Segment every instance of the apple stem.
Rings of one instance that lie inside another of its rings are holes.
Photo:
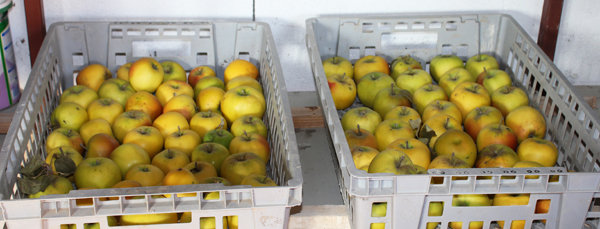
[[[336,65],[340,63],[339,58],[336,56],[335,58],[334,56],[332,60],[333,64],[337,64]]]
[[[397,162],[396,160],[395,166],[396,168],[400,168],[402,165],[403,160],[404,162],[405,157],[403,154]]]
[[[405,149],[410,149],[409,143],[408,139],[405,143]]]
[[[362,136],[362,133],[360,128],[360,124],[357,124],[357,134],[358,136]]]
[[[394,85],[394,83],[391,83],[390,85],[391,91],[391,95],[394,96],[395,96]]]
[[[223,129],[224,125],[224,119],[221,119],[221,121],[218,127],[216,128],[220,129]]]

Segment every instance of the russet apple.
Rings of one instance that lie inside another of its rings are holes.
[[[105,157],[89,157],[84,159],[77,168],[74,175],[75,180],[75,184],[79,189],[84,188],[93,188],[97,189],[110,188],[121,180],[121,174],[120,169],[117,164],[110,159]]]
[[[471,167],[468,163],[461,159],[455,156],[455,154],[450,154],[452,155],[439,155],[434,158],[430,163],[428,168],[431,169],[443,169],[462,168],[471,168]]]
[[[110,156],[111,159],[116,163],[120,170],[122,177],[124,178],[128,170],[132,167],[139,164],[150,164],[151,160],[149,155],[143,148],[136,144],[130,143],[124,143],[113,150]]]
[[[396,82],[399,75],[407,71],[407,70],[418,69],[422,69],[421,63],[409,55],[404,55],[406,56],[400,56],[393,60],[390,65],[390,71],[391,71],[390,75]]]
[[[176,80],[168,80],[159,85],[155,93],[155,95],[160,103],[164,106],[170,99],[178,95],[187,95],[191,97],[195,96],[193,88],[184,81]]]
[[[415,90],[425,85],[433,83],[432,78],[425,70],[419,69],[412,69],[403,72],[397,75],[394,79],[399,88],[406,90],[413,94]]]
[[[137,127],[142,126],[148,126],[152,125],[152,121],[147,113],[137,110],[133,110],[131,111],[127,111],[120,114],[114,121],[112,125],[113,134],[117,140],[122,141],[126,134],[131,130]]]
[[[369,166],[368,173],[381,173],[404,174],[415,174],[416,170],[410,168],[413,164],[411,160],[407,154],[401,151],[393,149],[385,149],[377,154],[373,159]]]
[[[86,158],[95,157],[110,157],[112,151],[120,145],[118,141],[112,136],[104,133],[100,133],[91,137],[86,146],[87,146]]]
[[[440,79],[443,74],[452,69],[457,68],[463,68],[464,66],[463,60],[458,57],[459,56],[451,55],[438,55],[431,59],[430,64],[430,70],[431,76],[436,80],[434,81],[439,82]]]
[[[203,161],[208,163],[214,166],[218,173],[219,171],[220,173],[221,165],[223,162],[230,154],[227,148],[220,144],[216,143],[202,143],[194,148],[191,154],[191,161]]]
[[[144,187],[149,186],[156,186],[161,185],[164,176],[164,172],[159,168],[151,164],[136,164],[131,167],[127,172],[125,176],[125,180],[131,180],[136,181]]]
[[[467,133],[460,130],[455,130],[451,129],[446,131],[445,133],[438,137],[435,143],[433,148],[434,154],[439,155],[451,155],[453,154],[457,157],[463,160],[471,167],[475,164],[475,162],[477,155],[477,149],[474,141]]]
[[[217,172],[214,166],[211,164],[207,162],[203,161],[194,161],[184,166],[184,168],[189,170],[195,177],[197,181],[201,182],[207,178],[212,177],[218,177]]]
[[[71,129],[65,128],[57,128],[50,133],[46,138],[46,144],[45,146],[46,152],[50,152],[52,149],[63,146],[69,146],[75,149],[82,155],[84,151],[84,143],[83,139],[80,134],[76,131]]]
[[[374,133],[376,128],[381,121],[381,117],[378,113],[367,107],[357,107],[349,110],[342,116],[341,121],[342,126],[344,130],[354,130],[358,128],[359,124],[361,129]]]
[[[347,108],[353,104],[356,98],[357,92],[356,84],[355,83],[351,76],[336,74],[331,74],[327,76],[328,86],[335,105],[336,109],[343,109]]]
[[[78,131],[83,124],[88,121],[88,116],[87,112],[85,108],[75,103],[71,102],[60,103],[52,112],[51,117],[51,124],[58,127],[72,129]]]
[[[385,120],[378,125],[374,133],[377,140],[378,146],[378,150],[382,150],[386,149],[388,145],[398,139],[407,138],[414,138],[415,135],[412,128],[408,122],[396,120]]]
[[[325,59],[322,63],[323,67],[326,77],[328,77],[331,75],[344,75],[349,78],[353,80],[353,73],[354,71],[352,63],[345,58],[340,56],[336,56]]]
[[[232,134],[235,136],[240,136],[246,133],[248,134],[257,133],[261,135],[266,138],[267,136],[267,128],[264,122],[259,118],[252,116],[249,115],[240,117],[233,122],[230,129]]]
[[[389,87],[381,89],[376,95],[373,101],[373,109],[377,112],[383,117],[391,110],[396,107],[400,106],[404,106],[411,107],[411,94],[406,90],[398,88],[395,84],[391,84]]]
[[[259,75],[259,72],[256,66],[252,63],[246,60],[240,59],[235,59],[226,66],[224,73],[224,79],[225,83],[226,83],[235,78],[241,76],[249,76],[255,79],[257,79]]]
[[[191,118],[190,123],[190,128],[200,136],[201,140],[207,132],[214,129],[218,128],[227,129],[228,125],[224,117],[220,114],[216,112],[212,111],[202,111],[197,113]]]
[[[505,120],[506,125],[514,131],[517,136],[518,141],[520,142],[530,137],[544,138],[546,131],[546,123],[543,115],[536,109],[530,106],[521,106],[513,110],[506,115]]]
[[[493,70],[494,69],[498,69],[499,67],[497,60],[492,56],[485,54],[479,54],[474,56],[473,56],[468,59],[465,65],[465,68],[470,72],[472,76],[479,76],[482,72],[487,71]]]
[[[126,63],[118,67],[116,74],[117,78],[122,80],[129,81],[129,71],[132,64],[130,61],[130,63]]]
[[[263,89],[261,84],[255,79],[251,77],[247,76],[240,76],[228,81],[228,82],[225,86],[225,91],[227,91],[240,86],[249,86],[256,89],[262,93],[263,93]]]
[[[222,89],[218,87],[209,87],[200,91],[196,97],[195,101],[200,111],[215,111],[219,110],[221,102],[221,100],[224,96],[226,92]]]
[[[220,109],[228,123],[231,123],[241,116],[250,115],[260,118],[262,118],[266,108],[266,104],[265,99],[262,93],[253,88],[246,86],[241,86],[230,90],[226,92],[221,102]]]
[[[120,114],[124,112],[123,106],[114,100],[110,98],[101,98],[91,102],[88,106],[87,111],[88,115],[88,119],[91,120],[100,118],[106,120],[112,125],[114,121]]]
[[[134,94],[130,96],[127,100],[125,107],[125,111],[138,110],[143,111],[149,115],[152,120],[156,119],[162,112],[163,108],[158,99],[152,94],[148,92],[144,91],[139,91]]]
[[[234,185],[239,185],[244,178],[249,175],[253,174],[262,175],[266,175],[266,166],[263,160],[257,155],[253,153],[239,153],[229,155],[223,162],[221,166],[220,175],[224,178],[228,180]]]
[[[519,159],[516,152],[511,148],[505,145],[501,144],[493,144],[485,147],[478,153],[477,160],[474,167],[481,168],[509,168],[513,166]]]
[[[247,176],[242,180],[240,184],[243,185],[250,185],[253,187],[264,187],[277,186],[276,182],[267,176],[265,175],[252,174]],[[229,218],[228,220],[228,224],[231,227]]]
[[[458,85],[457,85],[453,92],[451,93],[449,101],[457,105],[464,119],[469,112],[478,107],[485,106],[490,106],[491,102],[490,96],[486,89],[481,85],[474,82],[464,82]]]
[[[367,146],[356,146],[352,148],[351,149],[351,153],[356,170],[357,169],[362,170],[366,172],[368,172],[369,165],[370,165],[373,159],[379,152],[376,148],[371,147]]]
[[[558,150],[555,144],[551,141],[539,138],[528,138],[522,141],[521,141],[517,148],[517,153],[521,161],[532,161],[537,162],[541,164],[545,167],[550,167],[555,166],[558,156]]]
[[[480,106],[470,111],[464,118],[464,129],[473,139],[477,139],[477,136],[480,130],[486,126],[492,124],[504,124],[504,118],[500,111],[494,107],[490,106]]]
[[[152,156],[151,164],[159,168],[166,174],[170,171],[178,169],[183,167],[190,163],[190,159],[186,153],[177,150],[171,149],[166,149],[156,154],[153,158]]]
[[[87,144],[90,138],[95,135],[99,133],[104,133],[112,136],[113,134],[111,126],[111,124],[107,121],[103,119],[93,119],[95,120],[90,120],[82,125],[79,132],[83,140],[83,142]]]
[[[178,95],[172,98],[164,105],[163,109],[163,113],[172,112],[177,112],[181,114],[189,121],[195,113],[197,113],[199,110],[194,100],[191,96],[182,94],[183,95]]]
[[[253,153],[257,155],[262,159],[263,159],[265,163],[268,163],[270,158],[270,149],[269,144],[266,138],[260,134],[254,133],[252,134],[248,133],[244,133],[244,134],[234,137],[230,143],[229,150],[230,154],[234,154],[248,152]]]
[[[480,151],[485,147],[492,144],[502,144],[507,146],[515,150],[517,145],[517,138],[514,132],[508,127],[502,124],[489,124],[482,128],[479,132],[476,139],[476,144],[479,151]]]
[[[163,145],[164,139],[160,131],[156,128],[152,126],[139,126],[127,132],[122,141],[124,143],[132,143],[137,145],[144,149],[148,154],[151,159],[159,152],[163,149]]]
[[[198,66],[191,70],[188,75],[188,81],[187,81],[192,88],[195,87],[196,84],[199,79],[208,76],[216,76],[215,72],[214,71],[211,67],[207,66]]]
[[[156,90],[163,81],[164,77],[164,72],[162,66],[159,62],[152,58],[148,57],[144,57],[137,60],[131,65],[129,73],[129,81],[132,87],[137,91],[145,91],[151,93],[155,92]]]
[[[456,87],[458,85],[463,82],[475,82],[475,80],[466,69],[462,68],[455,68],[448,71],[441,76],[438,82],[439,86],[443,88],[448,97],[449,96],[450,96],[452,92]]]
[[[395,149],[403,152],[407,154],[415,166],[416,165],[420,166],[427,170],[431,160],[431,154],[429,149],[427,145],[421,141],[415,138],[401,138],[389,144],[386,149]]]
[[[477,83],[482,84],[486,89],[489,93],[492,93],[499,88],[505,86],[510,86],[512,85],[512,81],[510,76],[505,71],[498,69],[492,69],[490,70],[486,70],[479,75],[477,81]]]
[[[365,131],[360,128],[359,124],[356,129],[351,129],[344,132],[346,139],[350,149],[352,149],[357,146],[366,146],[374,148],[377,148],[377,141],[374,135],[368,131]]]
[[[354,76],[355,82],[360,82],[361,78],[366,75],[373,72],[379,72],[385,74],[389,74],[389,67],[387,61],[383,57],[377,56],[364,56],[355,62],[354,67]]]
[[[98,98],[98,94],[93,90],[85,86],[77,85],[70,87],[63,91],[63,93],[60,97],[59,103],[70,102],[76,103],[77,104],[85,108],[87,108],[90,103]]]
[[[204,136],[202,140],[202,142],[203,142],[207,143],[212,142],[220,144],[227,148],[229,148],[229,146],[234,137],[235,136],[228,131],[229,130],[221,129],[215,129],[208,131]]]
[[[175,149],[181,151],[185,153],[189,156],[191,156],[191,153],[195,147],[201,143],[201,139],[199,135],[195,131],[188,129],[184,130],[179,130],[165,137],[164,144],[164,149]]]
[[[444,91],[440,86],[433,84],[428,84],[419,88],[414,92],[412,97],[413,99],[412,103],[414,108],[421,114],[422,114],[425,107],[430,103],[436,100],[448,100],[448,97]]]
[[[395,84],[392,78],[388,75],[384,73],[378,72],[373,72],[363,76],[359,82],[358,80],[357,87],[357,91],[358,97],[361,103],[368,107],[373,108],[375,98],[378,92],[383,89],[390,87],[390,85]]]
[[[529,104],[528,96],[524,90],[515,86],[509,86],[503,86],[492,92],[491,97],[492,105],[500,110],[504,116],[505,116],[513,110],[521,106],[525,106]]]
[[[105,80],[98,90],[98,96],[101,98],[110,98],[118,102],[124,108],[127,102],[127,99],[131,96],[137,92],[131,86],[128,81],[123,80],[115,78]]]
[[[90,88],[95,91],[97,91],[101,84],[107,79],[112,78],[112,73],[104,65],[98,64],[89,64],[78,73],[76,77],[76,81],[77,85],[82,85]]]
[[[162,61],[160,63],[163,69],[164,74],[163,78],[163,82],[165,82],[171,80],[178,80],[184,82],[186,82],[186,73],[184,68],[178,63],[174,61]]]
[[[171,134],[180,130],[184,130],[190,128],[189,124],[186,118],[182,114],[177,112],[172,111],[168,112],[162,114],[156,118],[152,124],[155,127],[160,131],[164,138],[165,137]]]
[[[455,104],[445,100],[437,100],[430,103],[423,109],[422,118],[423,122],[425,122],[434,116],[441,113],[446,114],[452,117],[457,121],[459,121],[459,123],[462,123],[463,118],[461,113],[457,106]]]

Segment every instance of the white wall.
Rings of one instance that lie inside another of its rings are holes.
[[[255,7],[256,20],[268,22],[272,28],[283,67],[287,88],[291,91],[303,91],[314,90],[314,86],[304,39],[306,31],[304,22],[307,18],[330,14],[429,12],[498,12],[510,14],[516,19],[535,40],[538,33],[543,0],[429,0],[409,1],[387,0],[372,1],[346,0],[331,1],[307,0],[303,1],[291,0],[256,0]],[[196,0],[178,0],[166,1],[132,0],[127,1],[111,0],[100,1],[90,0],[64,0],[60,1],[44,0],[44,12],[47,25],[59,21],[108,20],[136,19],[185,18],[229,18],[252,19],[252,0],[236,0],[218,1]],[[26,29],[21,27],[16,29]]]

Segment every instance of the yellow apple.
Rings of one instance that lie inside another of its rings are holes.
[[[119,115],[114,121],[112,125],[113,134],[117,140],[122,141],[125,136],[129,131],[134,129],[140,126],[148,126],[152,124],[150,117],[147,113],[137,110],[133,110],[131,111],[127,111]]]
[[[188,75],[188,81],[189,85],[193,88],[196,84],[199,79],[208,76],[216,76],[215,72],[214,71],[211,67],[207,66],[198,66],[191,70],[189,74]]]
[[[75,183],[78,188],[97,188],[95,189],[109,188],[120,181],[121,181],[121,174],[120,169],[117,164],[108,158],[102,157],[88,157],[81,162],[77,168],[74,175]]]
[[[345,58],[340,56],[335,56],[333,57],[328,58],[322,62],[323,67],[326,77],[328,77],[332,75],[344,75],[352,80],[354,71],[353,66],[351,62]]]
[[[183,95],[178,95],[172,98],[164,105],[163,109],[163,113],[173,112],[177,112],[181,114],[189,121],[195,113],[197,113],[199,110],[194,100],[191,96],[181,94]]]
[[[182,130],[189,129],[190,127],[188,122],[186,118],[182,114],[177,112],[172,111],[168,112],[162,114],[155,119],[152,125],[153,126],[160,130],[161,134],[165,137],[177,131]]]
[[[97,91],[101,84],[107,79],[111,78],[112,76],[111,72],[103,65],[99,64],[89,64],[79,72],[76,77],[76,81],[77,85],[82,85],[90,88],[95,91]]]
[[[491,201],[487,195],[483,194],[459,194],[453,196],[452,206],[467,207],[482,206],[491,206]],[[480,229],[484,226],[482,221],[471,221],[469,224],[469,229]],[[462,222],[450,222],[449,226],[453,229],[458,229],[462,228]]]
[[[421,141],[417,139],[413,138],[401,138],[389,144],[386,149],[393,149],[401,151],[407,154],[415,166],[416,165],[420,166],[427,170],[431,160],[431,154],[429,149],[427,145]]]
[[[243,185],[250,185],[253,187],[262,187],[277,186],[276,182],[267,176],[265,175],[252,174],[247,176],[242,180],[240,184]]]
[[[472,76],[479,76],[485,70],[489,71],[490,70],[494,69],[498,69],[499,67],[497,60],[492,56],[485,54],[481,54],[470,57],[465,64],[465,68],[470,72]]]
[[[238,118],[242,116],[249,115],[256,116],[254,117],[262,118],[266,108],[265,99],[261,93],[255,89],[247,86],[241,86],[230,90],[226,92],[221,102],[220,109],[228,123],[231,123]]]
[[[123,106],[114,100],[110,98],[101,98],[91,102],[88,106],[87,111],[89,120],[98,119],[98,118],[103,119],[107,121],[112,125],[114,121],[120,114],[124,112]]]
[[[556,146],[550,141],[544,139],[538,138],[527,138],[521,142],[518,146],[517,151],[518,156],[521,161],[530,161],[537,162],[541,164],[545,167],[550,167],[555,166],[558,156],[558,150]]]
[[[369,166],[368,173],[381,173],[404,174],[416,174],[416,169],[414,169],[413,164],[407,154],[401,151],[393,149],[385,149],[375,156]]]
[[[356,168],[362,170],[366,172],[368,172],[369,165],[370,165],[373,159],[379,152],[377,149],[367,146],[357,146],[352,148],[351,149],[351,154]]]
[[[477,159],[475,167],[480,168],[497,168],[495,167],[504,168],[509,168],[513,166],[519,159],[519,158],[513,149],[505,145],[501,144],[493,144],[485,147],[478,153]]]
[[[464,118],[464,129],[473,139],[477,139],[477,136],[481,129],[488,125],[495,124],[504,124],[504,118],[502,114],[499,110],[494,107],[490,106],[480,106],[470,111]]]
[[[217,172],[220,172],[221,166],[223,162],[230,154],[227,148],[220,144],[216,143],[203,143],[195,147],[191,154],[191,161],[203,161],[208,163],[214,166]]]
[[[514,131],[517,136],[518,141],[521,142],[530,137],[544,138],[546,131],[546,123],[543,115],[536,109],[530,106],[522,106],[517,108],[516,108],[506,115],[505,122],[508,127]]]
[[[457,85],[451,94],[449,101],[457,105],[463,116],[463,118],[466,117],[469,112],[478,107],[485,106],[490,106],[491,102],[490,96],[486,89],[482,85],[472,82],[467,81]]]
[[[351,76],[349,76],[342,74],[331,74],[327,76],[328,86],[335,105],[336,109],[345,109],[349,107],[354,103],[357,93],[356,85],[354,81]]]
[[[225,83],[219,78],[215,76],[206,76],[199,79],[194,87],[194,96],[198,96],[199,92],[207,88],[212,87],[217,87],[223,89],[225,89]]]
[[[484,147],[493,144],[502,144],[507,146],[514,150],[516,149],[517,143],[517,138],[513,131],[508,127],[504,125],[500,124],[490,124],[481,129],[478,134],[476,140],[476,144],[480,152]]]
[[[492,92],[491,97],[492,105],[500,110],[504,116],[505,116],[513,110],[521,106],[525,106],[529,104],[529,100],[526,92],[522,89],[515,86],[503,86]]]
[[[156,90],[163,81],[164,77],[164,72],[162,66],[159,62],[152,58],[148,57],[144,57],[139,59],[132,64],[130,68],[129,75],[129,81],[132,87],[137,91],[144,91],[152,93],[156,91]]]
[[[385,74],[389,74],[389,67],[387,61],[383,57],[377,56],[364,56],[355,62],[354,67],[354,76],[355,82],[360,82],[361,78],[366,75],[373,72],[379,72]]]
[[[412,126],[413,122],[415,125],[420,126],[421,122],[421,117],[419,113],[414,109],[410,107],[404,106],[400,106],[392,109],[393,110],[388,111],[384,117],[384,120],[397,119],[403,120],[409,122]]]
[[[259,75],[259,74],[258,70],[256,66],[250,62],[242,59],[236,59],[229,63],[225,69],[224,74],[224,79],[225,83],[226,83],[233,79],[237,77],[244,76],[249,76],[255,79],[257,79]]]
[[[391,71],[390,75],[396,82],[398,77],[398,76],[408,70],[417,69],[422,69],[420,62],[419,62],[409,55],[404,55],[406,56],[400,56],[393,60],[390,65],[390,71]]]
[[[225,90],[227,91],[240,86],[249,86],[256,89],[262,93],[263,93],[263,89],[261,84],[255,79],[251,77],[247,76],[240,76],[228,81],[228,82],[225,86]]]
[[[409,91],[411,94],[419,88],[425,85],[433,83],[432,78],[425,70],[419,69],[412,69],[399,73],[395,79],[395,81],[399,88]]]
[[[378,150],[382,150],[386,149],[388,145],[398,139],[405,138],[414,138],[415,136],[412,128],[408,122],[396,120],[385,120],[378,125],[374,133],[377,140],[378,146]]]
[[[270,158],[270,149],[269,144],[266,138],[259,134],[255,133],[249,134],[251,133],[245,133],[241,135],[234,137],[230,143],[229,150],[230,154],[244,153],[247,152],[253,153],[257,155],[262,159],[263,159],[265,163],[268,163]]]
[[[496,90],[502,87],[506,86],[510,86],[512,85],[512,81],[510,75],[504,71],[503,70],[495,69],[488,70],[486,69],[478,76],[478,80],[477,82],[481,84],[485,87],[488,92],[492,93]]]
[[[428,104],[423,110],[422,118],[423,122],[425,122],[434,116],[441,113],[446,114],[452,117],[457,121],[459,121],[459,123],[462,123],[463,118],[461,113],[457,106],[455,104],[445,100],[437,100]]]
[[[475,82],[475,77],[471,76],[469,72],[465,69],[461,67],[457,68],[455,68],[448,71],[441,76],[438,82],[438,83],[444,90],[447,95],[450,96],[452,92],[456,87],[458,85],[463,82]]]
[[[377,94],[381,90],[389,87],[395,83],[392,78],[388,75],[384,73],[378,72],[373,72],[363,76],[359,82],[358,80],[357,87],[357,94],[359,99],[361,103],[368,107],[373,108],[375,98]]]
[[[433,150],[436,155],[450,155],[455,154],[455,156],[465,161],[471,168],[475,163],[477,155],[477,149],[474,141],[467,133],[460,130],[447,130],[445,133],[438,137],[438,138],[434,145]]]
[[[425,107],[430,103],[437,100],[448,100],[448,97],[444,91],[440,86],[433,84],[428,84],[419,88],[414,92],[412,97],[413,99],[412,103],[414,108],[421,114],[422,114]]]
[[[164,176],[164,172],[159,168],[151,164],[136,164],[131,167],[127,172],[125,176],[125,180],[131,180],[136,181],[145,187],[148,186],[156,186],[161,185]]]
[[[224,117],[220,114],[216,112],[212,111],[202,111],[197,113],[191,118],[190,123],[190,128],[200,136],[201,140],[207,132],[211,130],[219,128],[223,129],[227,129],[228,125]]]
[[[222,89],[218,87],[209,87],[200,91],[196,97],[195,101],[201,112],[202,111],[215,111],[219,110],[221,102],[221,100],[224,96],[226,92]]]
[[[247,115],[237,118],[232,124],[230,129],[232,134],[235,136],[240,136],[246,133],[248,134],[257,133],[261,135],[266,138],[267,136],[267,128],[262,119],[253,116]]]
[[[387,214],[387,202],[375,202],[377,203],[373,203],[371,209],[371,217],[385,217]],[[385,223],[371,223],[370,225],[370,229],[385,229]]]
[[[160,131],[156,128],[152,126],[141,126],[135,128],[128,132],[126,134],[123,139],[122,143],[132,143],[137,145],[144,149],[148,154],[151,159],[159,152],[163,149],[163,145],[164,139]]]
[[[247,176],[253,174],[262,175],[266,175],[266,166],[264,162],[260,157],[253,153],[240,153],[229,155],[222,163],[220,171],[220,175],[224,178],[230,181],[232,185],[236,185],[240,184],[243,179]]]
[[[59,103],[70,102],[76,103],[77,104],[87,109],[87,108],[90,103],[98,98],[98,94],[93,90],[85,86],[77,85],[76,86],[70,87],[63,91],[63,93],[60,97]]]
[[[193,88],[184,81],[176,80],[168,80],[159,85],[159,86],[156,90],[155,94],[158,100],[163,106],[172,98],[178,95],[187,95],[191,97],[195,96]]]
[[[124,143],[113,150],[110,156],[111,159],[116,163],[120,170],[122,177],[124,178],[127,172],[132,167],[139,164],[150,164],[151,160],[149,154],[141,147],[136,144],[130,143]]]
[[[66,102],[58,105],[52,112],[51,118],[51,122],[53,126],[57,126],[63,128],[67,128],[72,129],[78,131],[83,124],[88,121],[88,116],[87,112],[85,108],[75,103],[71,102]]]
[[[127,100],[125,107],[125,111],[138,110],[143,111],[149,115],[152,120],[156,119],[162,112],[163,108],[158,99],[152,94],[148,92],[144,91],[139,91],[134,94],[130,96]]]
[[[448,130],[452,129],[457,130],[462,130],[462,126],[460,122],[448,114],[440,113],[430,118],[424,123],[419,131],[419,136],[422,138],[428,138],[429,140],[428,145],[432,148],[439,137],[443,134]],[[431,135],[430,131],[433,131],[433,136],[427,136]]]
[[[376,128],[381,121],[381,117],[378,113],[367,107],[357,107],[349,110],[342,116],[341,121],[342,127],[345,131],[348,130],[357,130],[359,125],[363,130],[374,133]]]
[[[79,132],[83,140],[83,142],[87,144],[90,138],[95,135],[99,133],[104,133],[112,136],[113,134],[111,126],[111,124],[107,121],[103,119],[93,119],[95,120],[90,120],[82,125]]]
[[[195,131],[188,129],[184,130],[179,130],[167,136],[164,141],[164,149],[173,149],[181,151],[185,153],[189,156],[191,156],[191,153],[195,147],[201,143],[201,139],[199,135]]]
[[[210,177],[214,177],[218,176],[215,167],[211,164],[207,162],[203,161],[194,161],[184,166],[184,168],[189,170],[195,176],[196,180],[200,182]]]
[[[198,184],[198,182],[195,177],[193,173],[188,170],[184,168],[180,167],[181,168],[173,169],[167,172],[163,178],[162,185],[171,186],[179,185],[183,185]],[[176,195],[179,197],[189,197],[196,196],[196,193],[180,193]],[[164,196],[168,198],[172,197],[171,196],[170,194],[165,194]]]
[[[132,64],[133,63],[128,63],[121,65],[118,69],[116,75],[117,73],[117,78],[122,80],[129,81],[129,71]]]
[[[55,148],[63,146],[69,146],[75,149],[82,155],[84,151],[84,142],[82,138],[78,132],[74,130],[66,128],[57,128],[50,133],[46,138],[46,143],[45,148],[47,153],[48,152]]]
[[[434,158],[430,163],[428,168],[431,169],[441,169],[462,168],[469,168],[473,167],[468,164],[468,163],[452,154],[453,155],[439,155]]]
[[[171,80],[178,80],[184,82],[186,82],[186,73],[184,68],[178,63],[174,61],[162,61],[160,63],[163,69],[164,74],[163,78],[163,82],[165,82]]]
[[[458,56],[452,55],[438,55],[431,59],[430,64],[430,70],[431,76],[436,80],[434,81],[439,82],[440,79],[443,74],[452,69],[457,68],[463,68],[464,66],[462,58],[461,60]]]
[[[177,213],[154,213],[150,214],[136,214],[122,215],[120,218],[120,226],[135,225],[141,225],[164,224],[172,224],[178,222],[178,218]]]
[[[530,195],[528,194],[495,194],[493,200],[493,206],[503,206],[524,205],[528,205],[529,203],[529,199]],[[525,227],[525,220],[513,220],[510,225],[510,229],[521,229]],[[503,221],[498,221],[498,223],[503,229],[505,221]]]
[[[411,107],[411,94],[406,90],[398,88],[395,84],[392,84],[388,87],[380,90],[376,95],[373,101],[373,109],[377,112],[383,117],[391,110],[396,107],[401,106]]]

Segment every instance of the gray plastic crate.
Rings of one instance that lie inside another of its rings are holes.
[[[107,227],[106,216],[115,215],[178,212],[192,212],[192,223],[169,224],[168,228],[199,228],[200,217],[216,217],[217,228],[221,228],[223,216],[238,215],[240,228],[287,228],[290,208],[301,204],[302,178],[299,157],[287,92],[270,27],[265,23],[234,21],[180,21],[176,22],[76,22],[56,23],[51,26],[38,55],[22,98],[17,108],[0,154],[0,228],[57,228],[62,224],[76,224],[77,228],[83,228],[83,223],[100,222],[103,229]],[[166,186],[120,189],[85,190],[73,191],[66,195],[57,195],[36,199],[24,199],[16,187],[17,176],[21,165],[34,155],[45,154],[45,138],[49,133],[49,118],[63,90],[73,85],[73,74],[92,62],[106,65],[113,73],[122,64],[149,55],[158,60],[175,60],[188,71],[199,65],[210,65],[221,79],[228,63],[237,58],[246,59],[258,66],[266,100],[267,108],[264,120],[269,130],[268,140],[272,150],[267,173],[278,183],[278,187],[263,187],[208,185]],[[197,192],[196,197],[151,198],[156,194]],[[204,200],[202,193],[218,191],[221,195],[219,200]],[[92,206],[77,206],[77,200],[93,198],[94,202]],[[118,197],[117,201],[101,201],[99,197]],[[126,199],[125,196],[143,196],[143,199]],[[152,225],[147,228],[165,228],[166,225]]]
[[[350,214],[353,228],[368,228],[371,223],[381,222],[386,223],[386,228],[426,228],[427,222],[441,222],[441,228],[446,228],[449,222],[485,221],[484,228],[497,227],[496,221],[526,220],[526,227],[565,228],[598,227],[600,187],[600,125],[583,99],[574,92],[571,84],[552,62],[511,16],[502,14],[464,14],[456,15],[422,14],[418,15],[406,15],[324,16],[307,20],[307,44],[316,86],[339,166],[340,186]],[[418,59],[428,71],[428,61],[438,54],[456,54],[464,60],[478,53],[490,54],[497,58],[501,68],[513,76],[513,83],[527,91],[532,105],[544,113],[547,123],[547,138],[556,144],[560,150],[557,167],[510,169],[461,169],[429,170],[427,175],[370,174],[356,169],[340,122],[341,112],[336,110],[328,86],[321,62],[329,57],[340,56],[347,58],[353,62],[365,55],[376,55],[384,57],[389,63],[396,57],[409,54]],[[452,207],[453,194],[495,194],[500,193],[531,193],[528,206]],[[379,202],[386,202],[388,207],[386,217],[371,217],[371,206]],[[548,214],[534,214],[536,201],[540,199],[551,199],[551,205]],[[443,202],[444,210],[442,216],[427,216],[429,202]],[[443,177],[443,183],[439,184],[432,182],[433,177]],[[527,174],[537,174],[539,179],[524,179]],[[559,176],[558,182],[548,182],[551,175]],[[514,179],[501,179],[508,175],[517,177]],[[492,179],[477,179],[489,175]]]

